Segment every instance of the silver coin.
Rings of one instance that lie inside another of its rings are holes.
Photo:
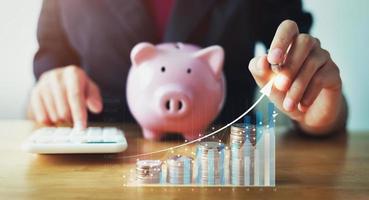
[[[161,173],[162,169],[162,161],[158,160],[140,160],[136,162],[136,182],[139,184],[151,184],[160,183]]]
[[[217,185],[223,183],[222,179],[224,176],[224,161],[225,157],[224,153],[225,147],[224,143],[209,141],[211,142],[202,142],[198,145],[196,159],[196,163],[195,161],[196,167],[201,171],[197,171],[196,178],[199,184],[207,184],[205,185],[213,184]]]
[[[192,182],[192,169],[193,165],[192,163],[193,159],[191,157],[180,155],[176,155],[169,158],[166,163],[167,163],[167,182],[170,184],[186,184],[184,183],[191,184]],[[187,162],[188,166],[185,166]]]

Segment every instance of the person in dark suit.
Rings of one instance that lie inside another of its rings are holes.
[[[229,122],[252,103],[252,96],[257,85],[262,87],[272,76],[276,76],[275,83],[270,99],[276,104],[278,108],[288,115],[302,131],[312,134],[325,134],[339,131],[345,128],[347,112],[347,107],[342,92],[342,86],[339,70],[327,51],[321,48],[319,40],[308,34],[312,21],[311,15],[303,11],[301,0],[139,0],[45,0],[43,4],[39,20],[37,32],[39,47],[34,59],[34,72],[37,82],[30,97],[29,116],[38,122],[52,124],[61,121],[78,123],[85,127],[88,121],[133,121],[128,109],[125,96],[125,84],[130,64],[129,53],[134,45],[145,40],[152,43],[173,42],[182,42],[195,44],[204,47],[216,44],[224,48],[226,55],[224,66],[227,83],[227,95],[225,105],[217,120],[220,123]],[[255,42],[261,42],[270,49],[269,53],[253,59]]]

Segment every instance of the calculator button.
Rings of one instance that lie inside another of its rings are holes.
[[[67,136],[55,135],[53,138],[53,142],[56,143],[65,143],[69,142],[69,137]]]
[[[37,142],[38,138],[41,136],[41,132],[39,131],[35,131],[34,134],[31,135],[29,139],[31,142]]]
[[[72,134],[74,135],[70,135],[69,140],[70,142],[75,143],[83,143],[87,142],[87,140],[84,134]]]
[[[71,131],[71,129],[70,128],[66,128],[62,127],[64,128],[59,128],[55,130],[53,137],[53,143],[65,143],[69,141],[69,135]]]
[[[69,140],[73,143],[83,143],[87,142],[86,132],[85,131],[81,131],[75,130],[73,129],[70,134],[69,136]]]
[[[43,136],[45,135],[41,135],[37,137],[34,142],[37,143],[52,143],[53,141],[53,137],[47,135]]]
[[[91,127],[93,128],[88,128],[87,133],[87,142],[97,143],[99,142],[103,142],[102,137],[102,129],[97,127]]]
[[[52,127],[48,128],[43,128],[39,129],[34,132],[34,136],[38,137],[41,136],[52,136],[54,133],[56,129],[55,128],[51,128]]]
[[[53,137],[55,133],[56,128],[48,127],[46,128],[44,128],[37,130],[33,138],[32,137],[33,142],[38,143],[49,143],[53,142]]]
[[[119,129],[113,128],[104,128],[103,131],[103,141],[106,142],[118,142],[120,138],[120,134],[121,135],[118,130]]]
[[[65,136],[70,134],[71,130],[70,128],[59,128],[55,130],[55,135],[58,136]]]

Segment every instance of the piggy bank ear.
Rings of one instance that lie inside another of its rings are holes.
[[[141,64],[143,62],[149,59],[156,54],[156,47],[150,43],[144,42],[145,43],[140,43],[138,44],[132,49],[130,57],[131,57],[131,61],[133,66],[137,66]]]
[[[224,59],[224,51],[222,47],[215,45],[214,45],[198,51],[199,52],[196,52],[194,56],[199,59],[200,59],[205,62],[210,66],[216,77],[216,78],[220,78],[221,77]]]

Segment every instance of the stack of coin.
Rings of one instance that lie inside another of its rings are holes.
[[[136,180],[138,184],[156,184],[160,183],[162,167],[162,161],[158,160],[138,160],[136,164]]]
[[[225,184],[225,177],[224,173],[225,163],[225,146],[223,143],[215,142],[201,142],[197,147],[196,161],[197,175],[196,179],[196,183],[200,184],[213,185],[221,185]]]
[[[245,125],[243,124],[235,124],[231,126],[230,140],[231,154],[231,184],[234,185],[243,185],[244,181],[244,154],[243,154],[245,138],[246,138],[245,129]]]
[[[170,184],[191,184],[192,180],[192,165],[193,167],[192,160],[193,160],[191,157],[179,155],[177,155],[170,157],[167,161],[167,182]]]
[[[254,164],[254,154],[256,146],[256,133],[255,126],[250,124],[235,124],[231,126],[230,142],[231,150],[231,184],[234,185],[244,185],[244,184],[248,185],[253,184]]]

